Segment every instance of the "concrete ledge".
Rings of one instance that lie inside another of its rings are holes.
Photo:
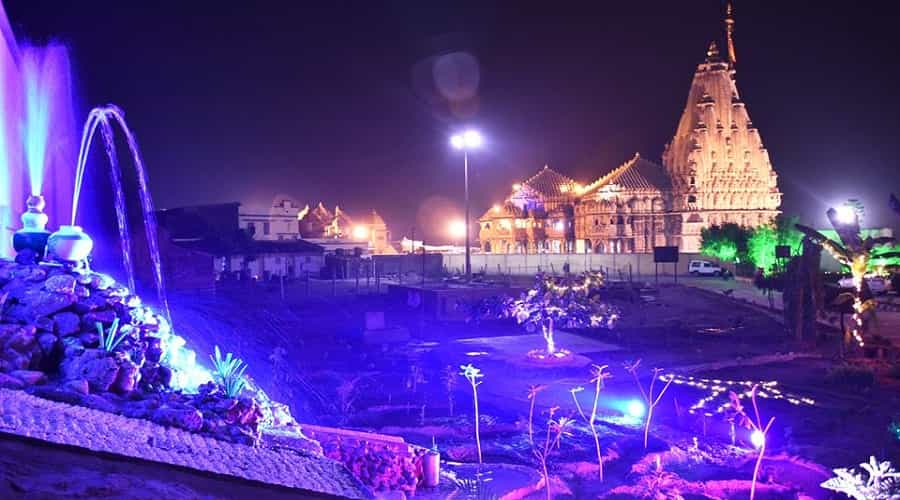
[[[214,475],[291,489],[296,494],[311,494],[351,498],[367,498],[371,495],[350,473],[343,465],[336,461],[287,448],[258,448],[220,441],[178,429],[164,427],[145,420],[132,419],[108,413],[46,400],[19,391],[0,389],[0,434],[23,437],[69,447],[74,449],[146,462],[154,462]]]

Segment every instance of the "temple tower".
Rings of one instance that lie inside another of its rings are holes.
[[[736,56],[733,37],[734,23],[732,6],[729,1],[725,22],[728,51],[727,59],[722,59],[715,41],[710,44],[704,62],[698,65],[692,81],[686,106],[682,114],[675,134],[663,153],[663,163],[672,180],[673,192],[673,210],[681,214],[680,245],[682,252],[699,252],[701,228],[729,222],[751,227],[767,223],[778,214],[782,196],[777,185],[777,176],[772,167],[768,153],[737,89],[735,77]]]

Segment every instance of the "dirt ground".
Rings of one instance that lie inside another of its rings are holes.
[[[591,406],[590,366],[559,368],[536,367],[523,363],[520,353],[543,345],[539,334],[528,334],[512,321],[435,322],[410,305],[391,302],[381,293],[354,294],[355,286],[344,283],[345,293],[305,295],[305,291],[289,285],[282,301],[280,286],[172,297],[174,326],[205,357],[215,343],[247,360],[250,375],[275,398],[290,404],[298,421],[396,434],[424,447],[435,443],[450,462],[475,462],[471,386],[458,374],[460,365],[472,363],[486,375],[478,389],[482,417],[481,434],[485,463],[531,468],[538,467],[528,437],[529,385],[548,385],[537,397],[533,426],[542,433],[551,407],[559,407],[555,415],[576,418],[580,423],[551,456],[549,468],[558,496],[615,496],[617,486],[633,488],[650,478],[658,490],[675,473],[678,481],[723,483],[720,492],[734,486],[734,498],[744,494],[754,455],[746,429],[736,429],[735,446],[730,446],[730,426],[722,415],[693,415],[686,409],[708,393],[683,384],[673,384],[655,410],[649,450],[643,450],[641,420],[626,417],[624,407],[641,396],[635,382],[622,366],[642,358],[642,383],[648,384],[652,367],[687,377],[754,382],[775,381],[779,391],[815,401],[794,406],[783,399],[760,398],[760,412],[776,419],[768,437],[764,476],[775,489],[759,492],[775,499],[803,492],[818,498],[828,496],[815,485],[828,475],[826,468],[857,465],[871,455],[900,463],[900,444],[887,429],[892,420],[900,419],[898,382],[884,375],[870,381],[856,371],[840,370],[834,338],[823,337],[816,345],[800,345],[786,335],[780,323],[768,313],[729,298],[683,286],[662,286],[651,301],[613,300],[623,316],[616,330],[561,333],[557,342],[595,364],[608,365],[613,377],[600,397],[600,442],[609,457],[605,482],[596,480],[596,457],[592,437],[578,415],[570,388],[585,386],[578,396],[582,406]],[[363,338],[365,312],[384,311],[387,325],[409,333],[408,341],[368,345]],[[646,462],[661,454],[665,463],[654,475],[640,474]],[[492,493],[499,496],[515,488],[497,478]],[[536,495],[534,484],[514,496]],[[709,405],[727,402],[727,391]],[[690,457],[676,459],[673,449]]]

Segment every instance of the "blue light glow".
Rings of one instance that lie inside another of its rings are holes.
[[[641,418],[645,415],[646,409],[645,405],[642,401],[638,400],[632,400],[627,403],[626,408],[626,412],[628,416],[635,418]]]

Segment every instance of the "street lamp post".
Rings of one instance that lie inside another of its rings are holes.
[[[477,149],[482,143],[482,137],[476,130],[468,130],[462,133],[451,136],[451,144],[455,149],[462,150],[464,154],[465,211],[465,276],[466,282],[471,281],[470,235],[470,207],[469,194],[468,171],[468,151],[471,149]]]

